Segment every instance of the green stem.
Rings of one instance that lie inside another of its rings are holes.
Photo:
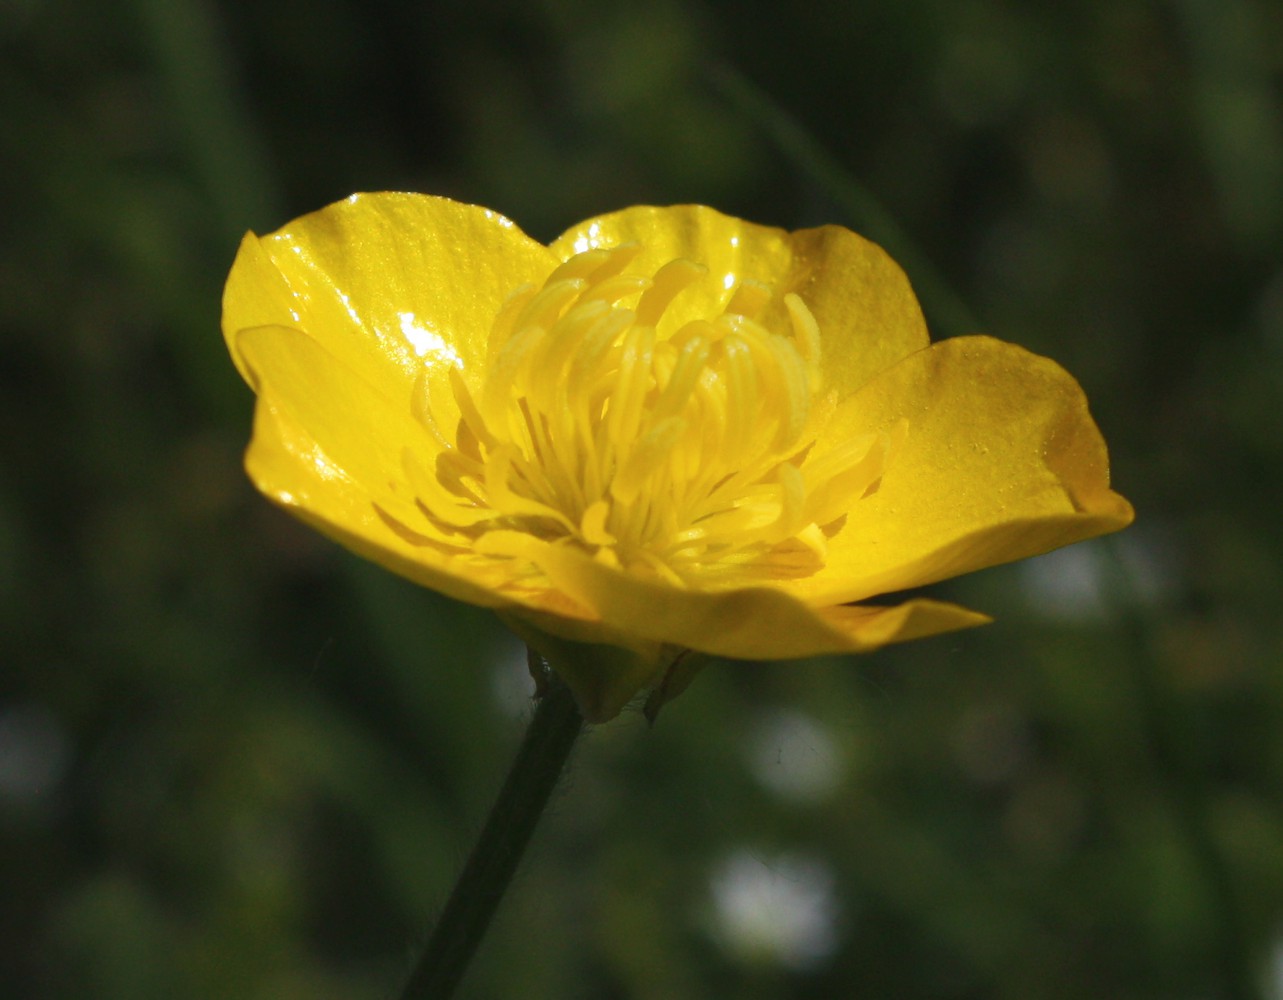
[[[515,872],[525,848],[583,728],[583,720],[569,688],[554,676],[550,676],[509,774],[417,964],[403,989],[400,1000],[446,1000],[453,995]]]

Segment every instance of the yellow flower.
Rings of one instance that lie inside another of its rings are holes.
[[[264,494],[355,552],[454,598],[495,609],[565,675],[590,719],[610,718],[640,689],[659,684],[682,651],[761,660],[860,650],[983,623],[984,615],[923,597],[881,607],[864,601],[1122,528],[1133,518],[1129,504],[1109,489],[1106,449],[1075,381],[1053,362],[984,336],[929,343],[920,309],[902,271],[876,246],[838,226],[785,233],[698,207],[637,207],[585,221],[545,247],[490,210],[425,195],[354,195],[265,237],[246,235],[226,284],[222,325],[233,359],[259,397],[246,469]],[[620,654],[587,660],[574,654],[585,643]]]

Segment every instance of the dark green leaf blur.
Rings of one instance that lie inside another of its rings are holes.
[[[1112,450],[1115,486],[1137,506],[1136,526],[1112,538],[931,588],[997,618],[988,628],[850,659],[712,666],[649,728],[635,708],[586,737],[464,987],[464,997],[599,1000],[893,998],[897,1000],[1283,998],[1283,6],[1273,0],[1073,0],[1063,4],[965,0],[845,3],[301,0],[4,0],[0,19],[0,994],[22,1000],[379,1000],[394,994],[480,824],[530,712],[522,651],[485,612],[451,603],[356,559],[263,501],[240,471],[254,401],[227,358],[218,328],[222,283],[243,231],[265,232],[353,191],[408,188],[492,206],[543,240],[589,215],[637,203],[699,202],[782,227],[844,222],[892,248],[919,288],[938,336],[981,328],[1057,359],[1081,380]]]

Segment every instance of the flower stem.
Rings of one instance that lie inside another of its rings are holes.
[[[515,872],[525,848],[559,778],[584,723],[570,689],[554,675],[549,676],[528,729],[496,801],[419,960],[403,988],[400,1000],[446,1000],[453,995]]]

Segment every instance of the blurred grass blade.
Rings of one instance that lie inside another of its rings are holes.
[[[742,74],[727,64],[719,64],[710,71],[711,86],[739,112],[760,128],[795,167],[847,213],[852,228],[881,245],[905,269],[931,322],[939,333],[946,336],[978,332],[984,328],[965,303],[952,289],[946,279],[897,223],[891,213],[790,114]]]
[[[132,0],[133,13],[149,46],[173,114],[173,119],[194,171],[214,203],[221,237],[234,242],[249,228],[266,228],[276,223],[279,201],[267,153],[247,110],[234,76],[235,54],[225,40],[215,11],[201,0]]]

